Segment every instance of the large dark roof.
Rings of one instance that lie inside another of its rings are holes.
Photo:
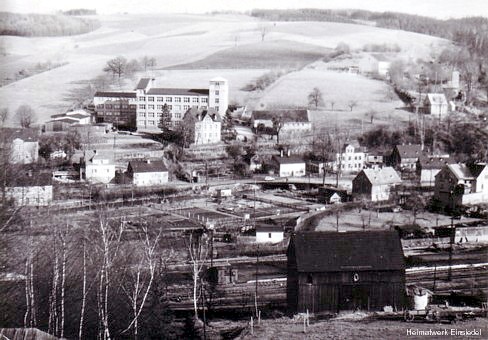
[[[172,88],[152,88],[147,91],[148,96],[149,95],[179,95],[186,96],[184,95],[191,96],[208,96],[209,94],[209,90],[207,89],[194,89]]]
[[[123,98],[136,98],[136,93],[134,92],[113,92],[97,91],[94,96],[97,97],[104,97]]]
[[[130,161],[129,163],[129,167],[131,167],[133,172],[135,173],[152,172],[164,172],[168,171],[162,160],[153,160],[151,161]]]
[[[146,88],[149,83],[151,79],[149,78],[141,78],[136,87],[137,90],[142,90],[146,89]]]
[[[283,157],[273,156],[273,159],[280,164],[292,164],[305,163],[305,161],[303,159],[303,158],[296,156]]]
[[[360,231],[343,233],[331,232],[306,232],[298,233],[292,237],[289,247],[294,248],[297,267],[298,272],[329,272],[352,271],[385,270],[405,270],[405,265],[402,246],[397,232],[391,231]]]
[[[422,148],[420,144],[410,144],[408,145],[398,145],[396,146],[398,150],[401,157],[404,158],[417,158],[421,156],[422,154]]]
[[[453,162],[453,160],[452,159],[448,157],[444,158],[434,157],[423,156],[419,158],[419,162],[422,170],[442,169],[445,165]]]
[[[17,169],[14,174],[13,170],[8,177],[7,175],[7,187],[18,187],[41,186],[47,186],[52,185],[52,174],[44,172],[43,173],[39,173],[35,170],[21,169]]]
[[[292,109],[288,110],[261,110],[253,111],[252,115],[255,120],[270,120],[274,117],[281,117],[283,122],[309,122],[308,110],[304,109]]]

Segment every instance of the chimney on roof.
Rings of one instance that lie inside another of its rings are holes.
[[[151,160],[149,159],[147,159],[146,162],[147,164],[151,164]]]
[[[280,157],[284,157],[284,151],[282,150],[280,150]]]
[[[288,149],[287,152],[287,157],[290,157],[291,153],[290,149]]]

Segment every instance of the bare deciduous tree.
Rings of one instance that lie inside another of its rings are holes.
[[[354,107],[356,107],[358,104],[357,100],[350,100],[347,105],[350,109],[351,113],[353,111]]]
[[[335,101],[334,100],[330,100],[329,102],[331,106],[331,111],[335,111],[334,110]]]
[[[22,128],[29,128],[35,121],[35,113],[33,109],[28,105],[21,105],[16,111],[15,115],[16,119]]]
[[[1,108],[0,111],[0,127],[2,127],[5,123],[8,118],[9,114],[8,109],[6,108]]]
[[[204,266],[208,253],[209,249],[208,240],[205,234],[203,233],[194,236],[192,232],[190,235],[188,246],[187,245],[189,255],[193,281],[193,296],[194,314],[195,320],[198,320],[198,301],[200,297],[199,293],[200,293],[199,287],[200,279],[200,275]]]
[[[112,77],[117,75],[119,80],[125,73],[127,65],[127,59],[121,56],[118,56],[118,57],[108,60],[103,70],[108,73],[112,73]]]
[[[314,105],[316,109],[320,104],[324,103],[323,102],[323,97],[322,93],[319,88],[315,87],[312,91],[308,96],[308,101],[310,105]]]

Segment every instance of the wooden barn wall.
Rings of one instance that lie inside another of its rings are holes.
[[[379,310],[388,305],[398,309],[403,309],[405,301],[405,280],[403,271],[373,271],[371,272],[358,272],[359,280],[355,282],[353,278],[354,272],[326,273],[313,273],[311,277],[313,283],[309,284],[310,278],[307,273],[301,273],[297,275],[289,275],[289,282],[287,288],[287,295],[290,312],[304,312],[308,309],[311,312],[349,310],[356,309],[369,310]]]

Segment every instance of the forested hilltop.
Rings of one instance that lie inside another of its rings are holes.
[[[0,35],[25,36],[65,36],[81,34],[90,32],[100,27],[100,22],[95,19],[82,18],[70,15],[70,16],[59,14],[55,15],[39,14],[21,14],[6,12],[0,12]]]
[[[274,10],[260,9],[256,9],[251,12],[252,16],[273,21],[321,21],[355,23],[362,23],[366,21],[379,27],[403,30],[435,36],[448,39],[468,47],[473,54],[488,55],[488,18],[480,17],[471,17],[467,18],[443,20],[427,17],[400,13],[388,12],[381,13],[362,10],[342,10],[308,9]]]

